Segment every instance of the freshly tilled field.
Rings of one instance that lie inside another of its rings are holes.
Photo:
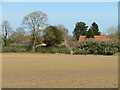
[[[2,87],[5,88],[117,88],[118,86],[118,56],[104,56],[84,55],[66,55],[38,54],[17,54],[11,53],[13,54],[3,54],[2,73]]]

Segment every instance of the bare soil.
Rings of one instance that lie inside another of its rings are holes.
[[[84,55],[66,55],[38,54],[16,54],[13,53],[9,54],[2,54],[3,58],[2,65],[2,87],[5,88],[117,88],[118,86],[118,56],[104,56]]]

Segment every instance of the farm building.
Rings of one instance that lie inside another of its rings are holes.
[[[94,36],[94,39],[97,40],[109,40],[109,37],[107,36]],[[78,42],[82,41],[86,39],[86,36],[80,36]]]
[[[86,39],[86,36],[80,36],[78,42],[82,41]]]
[[[95,36],[93,37],[97,40],[109,40],[109,37],[107,36]]]

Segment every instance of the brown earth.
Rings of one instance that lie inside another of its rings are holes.
[[[77,56],[76,54],[75,56],[71,55],[62,55],[42,54],[3,54],[3,66],[2,71],[3,69],[2,76],[2,87],[5,88],[117,88],[118,86],[118,56],[105,56],[79,55]]]

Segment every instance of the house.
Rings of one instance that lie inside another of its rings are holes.
[[[97,40],[109,40],[109,37],[107,36],[95,36],[93,37]]]
[[[109,40],[109,37],[107,36],[94,36],[94,39],[97,40]],[[82,41],[86,39],[86,36],[80,36],[78,42]]]
[[[46,43],[42,42],[39,43],[35,46],[37,47],[42,46],[43,47],[47,46]]]
[[[47,46],[46,43],[40,43],[40,46]]]
[[[86,39],[86,36],[80,36],[78,42],[82,41]]]

